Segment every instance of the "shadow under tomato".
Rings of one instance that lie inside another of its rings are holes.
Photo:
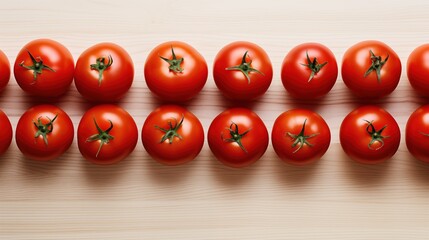
[[[143,160],[145,169],[148,176],[154,181],[161,184],[172,185],[176,185],[184,181],[191,175],[190,173],[195,169],[196,165],[196,161],[199,161],[198,157],[190,162],[180,165],[174,166],[170,166],[162,164],[153,159],[146,153],[144,153]]]
[[[379,186],[383,184],[386,180],[388,175],[389,175],[391,164],[394,159],[390,159],[382,163],[376,164],[365,164],[359,163],[349,158],[343,151],[339,151],[338,160],[342,162],[344,168],[344,172],[346,175],[346,179],[353,183],[361,185],[368,187],[373,186]]]

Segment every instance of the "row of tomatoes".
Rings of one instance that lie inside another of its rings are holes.
[[[177,105],[163,105],[149,114],[142,127],[141,138],[145,149],[152,158],[166,165],[179,165],[193,160],[200,152],[204,143],[204,130],[198,118],[191,112]],[[92,162],[99,164],[111,164],[123,160],[135,149],[138,136],[137,126],[130,114],[116,105],[102,104],[89,109],[82,117],[77,130],[78,147],[83,157]],[[267,149],[269,137],[265,124],[257,114],[246,108],[231,108],[221,113],[212,121],[207,134],[208,144],[215,157],[229,167],[245,167],[260,159]],[[357,108],[345,117],[340,128],[340,143],[347,155],[358,162],[371,164],[380,163],[392,157],[397,151],[400,141],[400,130],[394,118],[386,111],[380,107],[368,105]],[[322,117],[316,113],[306,109],[295,109],[283,113],[275,120],[271,135],[272,145],[279,158],[288,163],[299,165],[309,164],[321,158],[329,148],[331,137],[330,129]],[[16,127],[16,143],[21,152],[28,158],[43,161],[57,158],[69,148],[73,140],[74,130],[72,121],[64,111],[54,105],[39,105],[29,109],[21,116]],[[406,141],[409,151],[418,159],[429,162],[429,149],[426,145],[429,141],[429,104],[418,109],[410,116],[406,128]],[[0,111],[0,123],[2,127],[0,138],[0,153],[5,152],[11,143],[12,135],[12,127],[6,115]]]
[[[76,87],[83,97],[92,102],[115,102],[122,98],[132,85],[134,74],[134,67],[131,57],[122,47],[112,43],[103,43],[92,46],[81,54],[75,65],[71,53],[61,44],[52,40],[40,39],[29,42],[18,54],[13,67],[16,81],[23,90],[38,97],[56,97],[65,93],[74,79]],[[149,89],[162,100],[175,103],[189,100],[199,93],[207,81],[208,71],[206,62],[202,55],[190,45],[182,42],[173,41],[160,44],[148,54],[144,68],[145,81]],[[248,42],[234,42],[221,49],[214,60],[213,69],[213,79],[224,96],[233,100],[244,101],[253,100],[263,95],[271,84],[273,73],[272,65],[266,52],[258,45]],[[401,74],[401,63],[397,54],[387,45],[378,41],[365,41],[355,44],[346,51],[342,60],[341,72],[343,81],[356,96],[367,99],[383,97],[391,93],[398,85]],[[286,56],[282,64],[281,79],[286,90],[295,98],[310,99],[319,98],[327,94],[335,84],[338,74],[337,62],[332,52],[326,46],[316,43],[304,43],[293,48]],[[408,60],[407,71],[411,84],[420,94],[429,96],[429,82],[426,77],[429,73],[427,61],[429,54],[429,45],[422,45],[412,52]],[[9,63],[5,55],[0,51],[0,90],[5,87],[10,77]]]

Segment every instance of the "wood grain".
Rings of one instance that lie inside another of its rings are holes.
[[[205,129],[220,111],[235,104],[222,98],[215,86],[210,72],[214,57],[221,47],[232,41],[247,40],[261,45],[271,57],[275,73],[272,85],[264,97],[253,103],[247,105],[260,115],[270,132],[275,119],[282,111],[302,106],[319,112],[329,124],[332,134],[332,145],[321,161],[311,166],[299,168],[281,163],[270,146],[262,159],[251,167],[241,170],[234,170],[224,167],[213,158],[207,145],[196,160],[184,166],[174,167],[162,166],[150,159],[139,140],[137,148],[128,159],[114,166],[100,167],[84,161],[80,155],[75,142],[69,151],[61,158],[47,163],[39,163],[23,158],[14,142],[6,154],[0,157],[0,239],[257,239],[427,239],[429,231],[429,166],[414,159],[407,151],[403,136],[399,150],[391,161],[377,166],[364,166],[353,162],[343,153],[338,140],[339,125],[346,114],[356,107],[364,103],[355,99],[346,88],[340,76],[331,93],[320,101],[304,102],[291,99],[284,90],[280,80],[281,63],[288,50],[300,43],[310,41],[320,42],[332,49],[340,65],[342,55],[349,46],[361,40],[374,39],[384,41],[398,53],[404,67],[399,87],[389,97],[373,102],[386,108],[397,120],[403,133],[408,116],[419,106],[428,102],[412,91],[404,71],[409,53],[428,39],[429,3],[422,1],[374,1],[364,0],[352,2],[334,0],[320,1],[190,1],[88,1],[76,0],[71,2],[54,1],[37,4],[31,1],[4,2],[0,10],[0,47],[13,63],[20,48],[29,41],[38,38],[52,38],[67,46],[75,58],[87,48],[96,43],[110,41],[122,45],[133,58],[136,70],[134,83],[128,95],[119,104],[131,113],[140,129],[146,117],[160,102],[152,97],[144,82],[143,67],[146,56],[152,48],[163,41],[178,40],[187,42],[200,51],[207,60],[210,70],[208,82],[199,96],[184,105],[200,118]],[[29,107],[42,101],[24,95],[12,76],[9,86],[0,96],[0,108],[8,114],[15,128],[19,116]],[[82,114],[92,105],[85,102],[72,85],[69,92],[56,102],[71,116],[76,128]]]

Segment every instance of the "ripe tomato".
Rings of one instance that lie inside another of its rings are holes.
[[[10,78],[10,72],[11,74],[10,68],[10,64],[8,59],[4,52],[0,50],[0,92],[4,90],[8,83]]]
[[[82,53],[77,61],[76,68],[74,73],[75,83],[77,89],[83,97],[92,102],[115,102],[123,98],[133,83],[134,73],[134,66],[130,55],[121,47],[113,43],[99,43],[89,48]]]
[[[361,42],[354,45],[345,52],[342,63],[342,78],[347,87],[357,96],[363,98],[380,98],[385,96],[394,91],[398,84],[400,79],[402,69],[400,60],[397,54],[388,46],[382,42],[369,40]]]
[[[126,158],[134,149],[137,143],[138,133],[137,127],[131,115],[123,109],[115,105],[105,104],[96,106],[88,110],[83,116],[79,124],[77,133],[78,135],[78,147],[83,157],[89,161],[98,164],[113,164]]]
[[[212,122],[208,131],[208,140],[209,146],[215,157],[221,162],[227,166],[237,168],[246,167],[257,161],[266,151],[268,144],[268,133],[266,127],[260,117],[255,113],[245,108],[232,108],[220,113]]]
[[[151,157],[161,163],[168,165],[176,165],[183,164],[192,160],[197,156],[203,147],[204,139],[204,133],[202,125],[196,116],[184,108],[176,105],[164,105],[154,110],[147,118],[142,129],[142,138],[143,146]]]
[[[265,51],[256,44],[248,42],[238,41],[229,44],[222,48],[215,58],[213,69],[213,75],[215,83],[224,96],[232,100],[245,101],[253,100],[261,96],[266,92],[270,85],[272,80],[273,72],[271,61]]]
[[[429,150],[428,146],[429,140],[429,105],[424,105],[411,114],[406,125],[406,144],[409,151],[414,157],[424,162],[429,162]]]
[[[408,59],[407,66],[407,73],[409,81],[411,85],[415,90],[419,94],[426,97],[429,97],[429,78],[427,77],[429,74],[429,44],[425,44],[416,48],[410,55]]]
[[[271,136],[273,147],[280,159],[287,163],[298,165],[303,165],[311,163],[321,158],[329,148],[331,137],[330,130],[327,124],[321,116],[316,113],[309,110],[301,109],[294,109],[283,113],[278,117],[274,123]]]
[[[61,44],[55,41],[47,39],[37,39],[39,40],[34,40],[25,45],[18,54],[14,66],[14,74],[17,82],[24,91],[34,96],[43,97],[57,97],[64,94],[68,89],[73,79],[74,65],[74,61],[72,56],[68,49]]]
[[[177,41],[171,41],[160,44],[151,51],[147,58],[144,68],[144,72],[146,83],[148,87],[154,95],[164,101],[173,102],[183,102],[189,100],[197,95],[202,89],[207,81],[208,71],[206,62],[202,55],[195,49],[186,43]]]
[[[12,126],[7,116],[4,112],[0,110],[0,126],[2,126],[2,132],[0,135],[0,155],[6,152],[6,151],[10,145],[12,138]]]
[[[391,158],[396,152],[399,146],[400,140],[400,132],[398,124],[392,116],[386,111],[380,107],[367,105],[357,108],[346,116],[341,125],[340,130],[340,142],[343,149],[348,156],[354,160],[362,163],[371,164],[379,163]]]
[[[16,143],[21,152],[28,158],[35,160],[44,161],[52,160],[63,154],[71,146],[74,136],[74,129],[73,124],[69,116],[61,109],[53,105],[38,105],[27,110],[19,119],[16,129]]]
[[[319,98],[327,94],[331,90],[335,83],[338,75],[338,69],[336,60],[334,54],[324,45],[317,43],[304,43],[293,48],[286,56],[282,64],[281,77],[283,85],[292,97],[300,99],[312,99]]]

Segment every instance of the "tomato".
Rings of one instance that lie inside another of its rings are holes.
[[[330,130],[327,124],[321,116],[316,113],[309,110],[301,109],[294,109],[283,113],[275,120],[271,135],[273,148],[277,154],[284,162],[296,165],[305,165],[316,161],[322,157],[329,148],[331,137]]]
[[[61,109],[53,105],[37,105],[27,110],[20,118],[17,124],[16,131],[16,143],[23,155],[30,159],[42,161],[46,161],[55,159],[62,155],[71,146],[74,136],[74,129],[73,124],[69,116]]]
[[[357,96],[361,98],[380,98],[385,96],[394,91],[398,84],[400,79],[402,69],[400,60],[397,54],[388,46],[383,42],[369,40],[371,41],[364,41],[350,47],[345,53],[343,58],[341,71],[343,80],[347,87]]]
[[[245,167],[250,165],[260,159],[267,149],[268,143],[268,132],[262,120],[257,114],[246,108],[232,108],[220,113],[212,122],[208,131],[208,140],[209,146],[215,157],[221,162],[227,166],[237,168]]]
[[[407,73],[409,81],[411,85],[417,93],[425,97],[429,97],[429,78],[427,77],[429,74],[429,44],[425,44],[416,48],[410,55],[408,59],[407,66]]]
[[[429,150],[428,146],[429,140],[429,105],[424,105],[419,108],[411,114],[406,125],[406,144],[409,151],[415,158],[420,160],[424,162],[429,162]]]
[[[394,118],[385,110],[379,107],[370,105],[357,108],[346,116],[341,125],[340,130],[340,142],[343,149],[349,157],[358,162],[368,164],[374,164],[379,163],[391,158],[396,152],[399,146],[400,140],[400,130],[398,125]]]
[[[264,50],[256,44],[248,42],[238,41],[229,44],[222,48],[214,59],[213,74],[215,84],[225,97],[232,100],[245,101],[254,100],[263,95],[267,90],[271,83],[273,75],[273,71],[271,62],[268,56]]]
[[[10,73],[11,73],[9,60],[8,59],[4,52],[0,50],[0,92],[4,90],[8,83],[10,78]]]
[[[178,165],[186,163],[194,159],[202,149],[204,141],[204,133],[202,125],[196,116],[184,108],[176,105],[164,105],[154,110],[147,118],[144,123],[142,130],[142,138],[143,146],[151,157],[162,164],[169,165]]]
[[[78,59],[74,75],[76,88],[83,97],[88,100],[94,102],[115,102],[123,98],[133,83],[134,73],[134,66],[130,55],[121,47],[113,43],[99,43],[89,48],[82,53]]]
[[[286,56],[283,62],[281,72],[281,77],[283,85],[292,97],[300,99],[314,99],[319,98],[327,94],[331,90],[335,83],[338,75],[338,69],[336,60],[334,54],[324,45],[317,43],[304,43],[293,48]]]
[[[0,110],[0,124],[2,127],[2,133],[0,136],[0,155],[6,152],[6,151],[9,147],[12,140],[12,136],[13,132],[12,130],[12,126],[7,116],[4,112]]]
[[[195,49],[186,43],[177,41],[171,41],[160,44],[151,51],[147,58],[144,68],[144,74],[147,86],[153,94],[163,101],[172,102],[183,102],[191,99],[197,95],[202,89],[207,81],[208,71],[206,62],[202,55]]]
[[[82,117],[79,124],[77,133],[78,137],[78,148],[84,158],[96,164],[112,164],[120,161],[126,158],[134,149],[136,145],[138,136],[138,132],[136,124],[130,114],[120,107],[115,105],[107,104],[96,106],[88,110]]]
[[[68,89],[73,79],[74,65],[74,61],[72,56],[68,49],[58,42],[48,39],[38,39],[30,42],[23,47],[18,54],[14,66],[14,74],[17,82],[24,91],[34,96],[41,97],[57,97],[64,94]]]

